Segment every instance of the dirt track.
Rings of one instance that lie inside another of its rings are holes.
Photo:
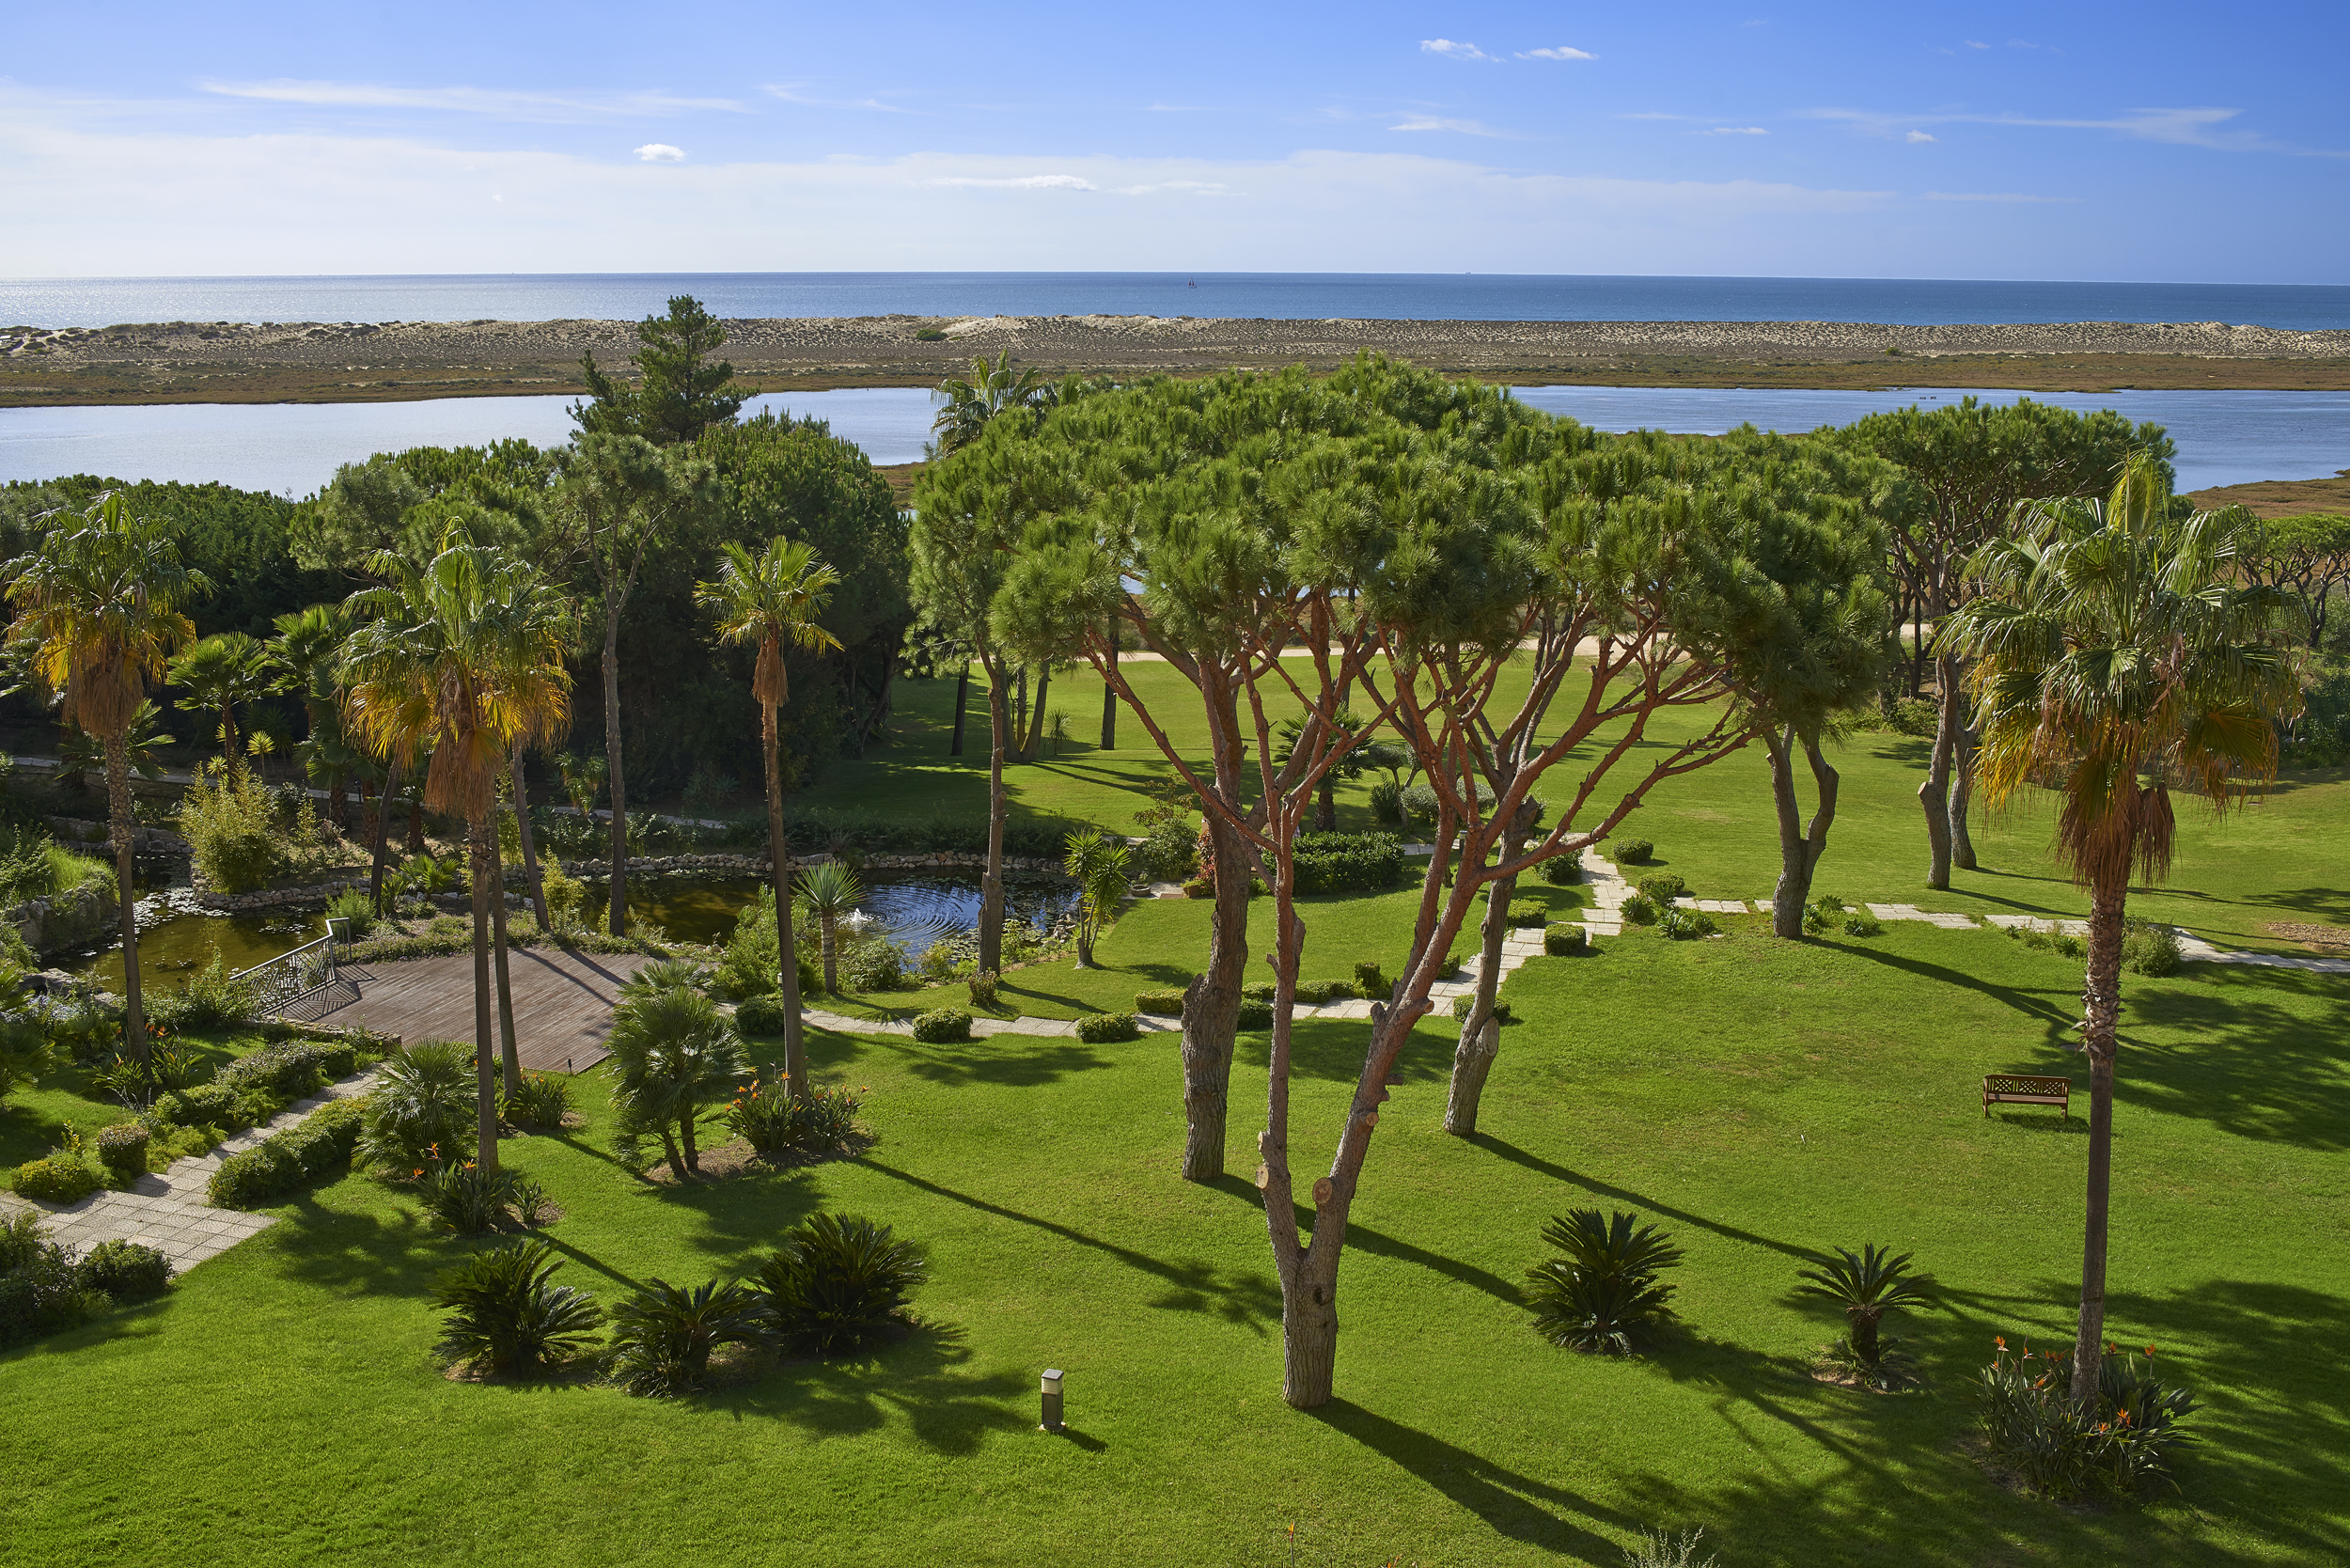
[[[1587,322],[1237,320],[1108,316],[948,319],[896,317],[729,321],[727,354],[744,380],[763,388],[932,384],[984,352],[1056,372],[1196,373],[1238,366],[1333,365],[1365,348],[1499,382],[1637,384],[1838,386],[1923,385],[2107,390],[2122,387],[2350,387],[2350,332],[2304,332],[2217,323],[1908,326],[1830,322]],[[341,401],[568,391],[579,386],[581,355],[616,367],[635,348],[631,322],[585,321],[472,322],[169,323],[52,331],[22,327],[0,332],[0,405],[203,401]]]

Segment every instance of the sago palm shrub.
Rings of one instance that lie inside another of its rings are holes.
[[[635,1164],[643,1137],[657,1137],[673,1178],[682,1183],[698,1166],[697,1126],[705,1115],[727,1105],[737,1084],[749,1074],[749,1064],[739,1034],[707,996],[676,970],[698,974],[685,966],[651,965],[621,992],[606,1043],[612,1054],[611,1102],[618,1115],[615,1145],[623,1159]],[[657,970],[660,983],[648,983]]]
[[[563,1262],[543,1241],[532,1240],[480,1251],[440,1276],[432,1287],[432,1306],[447,1314],[436,1350],[452,1364],[471,1363],[497,1372],[530,1374],[550,1361],[570,1358],[588,1349],[604,1316],[587,1292],[551,1282]]]
[[[771,1313],[765,1295],[744,1282],[709,1281],[689,1291],[654,1278],[613,1310],[611,1372],[616,1381],[629,1393],[640,1396],[678,1395],[694,1391],[707,1376],[711,1355],[720,1344],[760,1344],[770,1332]]]
[[[1817,1267],[1799,1271],[1802,1294],[1828,1298],[1842,1308],[1848,1319],[1847,1336],[1836,1357],[1864,1383],[1878,1388],[1892,1388],[1915,1374],[1912,1359],[1885,1342],[1879,1333],[1884,1314],[1892,1309],[1933,1309],[1937,1304],[1932,1277],[1911,1272],[1911,1252],[1893,1256],[1889,1250],[1866,1242],[1859,1254],[1841,1247],[1816,1260]]]
[[[858,1353],[886,1344],[912,1294],[924,1280],[928,1267],[912,1244],[895,1239],[890,1228],[866,1218],[818,1214],[791,1232],[758,1274],[759,1286],[768,1299],[777,1339],[798,1353],[822,1356]]]
[[[1684,1255],[1655,1225],[1638,1225],[1636,1213],[1577,1210],[1551,1220],[1543,1229],[1543,1239],[1559,1254],[1529,1270],[1535,1330],[1554,1344],[1588,1353],[1629,1356],[1645,1341],[1653,1341],[1675,1316],[1668,1304],[1676,1287],[1659,1281],[1660,1273],[1682,1262]]]

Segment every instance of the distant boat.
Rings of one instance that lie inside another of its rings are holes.
[[[1187,287],[1196,289],[1197,285],[1196,280],[1187,281]]]

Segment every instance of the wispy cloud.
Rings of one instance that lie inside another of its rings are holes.
[[[934,179],[932,183],[944,186],[969,188],[1094,191],[1100,188],[1093,182],[1079,176],[1065,174],[1038,174],[1008,177],[950,176]]]
[[[1496,58],[1470,42],[1439,38],[1420,40],[1419,49],[1423,52],[1456,59],[1493,62]]]
[[[2079,118],[1959,112],[1893,113],[1837,108],[1794,111],[1798,117],[1841,122],[1865,134],[1917,140],[1919,125],[1962,124],[2107,132],[2133,139],[2225,151],[2350,159],[2350,152],[2307,149],[2278,141],[2258,132],[2228,126],[2243,112],[2232,107],[2137,108],[2105,118]]]
[[[1692,118],[1684,115],[1664,112],[1648,111],[1644,112],[1627,112],[1619,115],[1615,118],[1636,120],[1661,121],[1682,121]]]
[[[1597,59],[1596,55],[1582,50],[1562,45],[1518,52],[1516,57],[1522,59],[1536,59],[1560,61],[1586,61]]]
[[[2076,196],[2009,193],[1959,193],[1927,192],[1924,199],[1944,202],[1977,202],[2031,204],[2076,204],[2081,199]]]
[[[744,105],[732,100],[685,97],[656,91],[635,91],[611,94],[560,93],[460,86],[422,87],[280,78],[255,82],[206,81],[198,84],[203,91],[220,96],[318,107],[404,109],[464,114],[524,121],[568,122],[623,118],[663,118],[698,112],[746,113]]]
[[[1934,143],[1938,139],[1932,134],[1923,131],[1912,129],[1904,133],[1904,141],[1911,145]]]
[[[837,99],[814,95],[803,90],[804,84],[761,84],[761,91],[783,102],[804,106],[848,109],[898,114],[910,113],[904,107],[871,97],[860,99]]]
[[[1709,135],[1765,135],[1769,133],[1765,128],[1757,127],[1713,126],[1700,133]]]
[[[682,163],[686,156],[684,150],[670,144],[650,143],[638,147],[634,149],[635,155],[640,161],[650,163]]]
[[[1423,114],[1408,114],[1401,120],[1388,128],[1392,131],[1417,133],[1447,133],[1504,139],[1516,139],[1517,133],[1486,126],[1473,119],[1448,118]]]

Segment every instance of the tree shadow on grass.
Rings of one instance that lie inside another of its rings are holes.
[[[1031,1425],[1012,1403],[1028,1382],[1023,1373],[1001,1372],[979,1376],[966,1372],[972,1355],[960,1329],[924,1324],[906,1340],[858,1361],[789,1361],[743,1390],[710,1397],[712,1406],[782,1419],[820,1436],[854,1436],[876,1431],[894,1414],[906,1418],[917,1441],[935,1451],[958,1455],[973,1454],[990,1433],[1018,1433]]]
[[[1779,1241],[1659,1202],[1646,1196],[1574,1171],[1536,1155],[1493,1135],[1480,1133],[1467,1141],[1500,1157],[1559,1183],[1579,1187],[1596,1197],[1625,1203],[1639,1210],[1699,1228],[1730,1240],[1774,1250],[1792,1258],[1810,1260],[1814,1251]]]
[[[1367,1449],[1478,1516],[1496,1533],[1590,1563],[1613,1562],[1622,1556],[1613,1541],[1592,1530],[1585,1521],[1596,1520],[1627,1530],[1640,1523],[1567,1489],[1514,1471],[1482,1455],[1341,1399],[1303,1414]]]
[[[1064,1037],[998,1034],[965,1043],[924,1044],[907,1036],[877,1037],[867,1049],[898,1058],[914,1075],[946,1087],[956,1088],[980,1084],[1027,1088],[1051,1083],[1076,1073],[1113,1066],[1115,1061],[1093,1047]]]
[[[1264,1274],[1224,1270],[1203,1260],[1167,1261],[1107,1242],[1069,1226],[979,1199],[870,1159],[859,1161],[866,1168],[929,1193],[958,1202],[982,1213],[1047,1232],[1065,1241],[1103,1254],[1166,1283],[1167,1293],[1145,1303],[1155,1309],[1217,1314],[1227,1322],[1264,1336],[1267,1325],[1279,1319],[1281,1309],[1277,1285]]]
[[[1517,1285],[1476,1265],[1438,1254],[1391,1236],[1350,1216],[1346,1230],[1346,1246],[1351,1249],[1418,1265],[1468,1286],[1512,1307],[1523,1307],[1525,1294]],[[1262,1193],[1238,1177],[1228,1173],[1205,1184],[1213,1190],[1242,1200],[1261,1214]],[[1316,1213],[1307,1205],[1293,1203],[1293,1222],[1302,1233],[1311,1233]],[[1279,1314],[1277,1286],[1274,1292],[1274,1313]]]
[[[1291,1058],[1292,1074],[1340,1083],[1357,1082],[1364,1069],[1372,1025],[1369,1019],[1298,1017],[1292,1022]],[[1432,1011],[1407,1039],[1390,1075],[1390,1084],[1421,1084],[1449,1080],[1455,1043],[1426,1027],[1441,1016]],[[1269,1069],[1271,1043],[1269,1030],[1243,1031],[1235,1040],[1235,1059],[1261,1070]]]
[[[2350,1067],[2345,1067],[2342,1041],[2350,1036],[2350,993],[2341,976],[2264,966],[2200,965],[2192,981],[2125,982],[2123,998],[2128,1026],[2115,1073],[2117,1103],[2201,1121],[2237,1136],[2328,1152],[2350,1148]],[[2145,1039],[2151,1028],[2183,1033],[2185,1042]]]
[[[731,1258],[752,1248],[771,1248],[822,1206],[822,1195],[814,1179],[815,1167],[795,1167],[782,1169],[758,1170],[714,1182],[679,1185],[662,1184],[642,1189],[643,1200],[698,1215],[702,1225],[681,1239],[699,1252]]]
[[[1997,983],[1966,971],[1868,946],[1839,944],[1839,949],[1852,956],[1940,984],[1975,991],[2043,1024],[2044,1044],[2054,1048],[2069,1048],[2068,1035],[2078,1027],[2077,1007],[2066,1007],[2042,998],[2049,996],[2076,995],[2060,992],[2040,992]]]
[[[2340,924],[2350,923],[2350,889],[2319,886],[2266,892],[2260,902],[2264,904],[2277,905],[2301,913],[2319,917],[2327,923]]]

